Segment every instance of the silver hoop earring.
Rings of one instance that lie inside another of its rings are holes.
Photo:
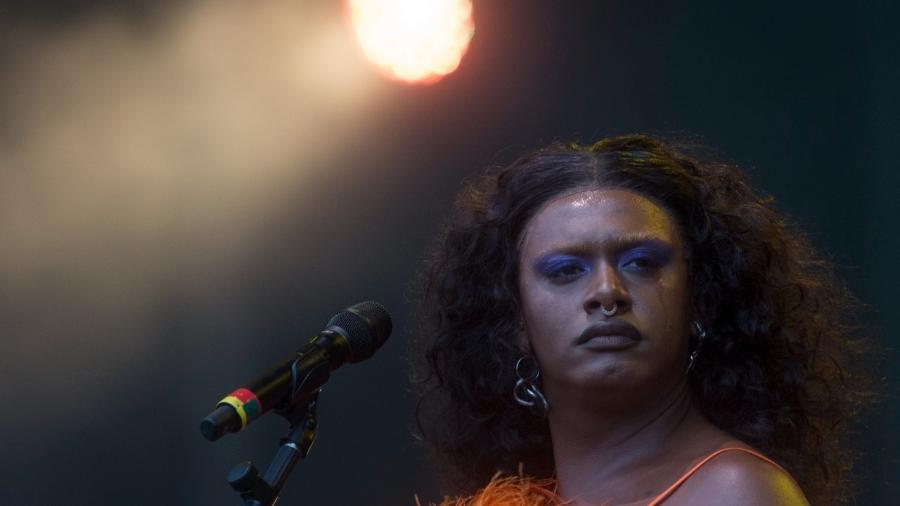
[[[697,349],[694,349],[689,356],[689,360],[688,365],[686,370],[686,374],[690,374],[693,370],[695,366],[696,360],[699,353]]]
[[[706,331],[697,320],[693,320],[692,325],[695,331],[697,332],[698,338],[700,340],[704,339],[706,336]]]
[[[518,359],[515,366],[515,371],[518,378],[513,390],[513,396],[516,402],[522,406],[527,408],[535,415],[541,417],[545,417],[550,409],[550,404],[536,384],[536,382],[540,377],[540,372],[537,364],[531,356],[526,355]]]
[[[692,323],[693,328],[697,334],[697,347],[690,353],[686,374],[690,374],[693,370],[695,366],[702,342],[706,338],[707,334],[705,330],[696,319]]]
[[[608,309],[604,306],[601,303],[601,311],[603,315],[609,317],[613,316],[617,313],[618,309],[618,307],[617,303],[614,303],[610,309]]]

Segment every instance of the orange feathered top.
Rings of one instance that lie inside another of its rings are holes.
[[[446,498],[439,506],[563,506],[567,503],[556,494],[556,484],[554,480],[548,479],[539,480],[523,476],[502,477],[497,475],[486,486],[471,497],[459,498]],[[764,455],[751,449],[736,447],[726,447],[711,453],[692,466],[665,490],[649,502],[647,506],[657,506],[661,504],[668,498],[686,481],[704,465],[717,456],[728,451],[741,451],[752,455],[774,466],[787,474],[782,467]],[[421,506],[417,498],[416,503]]]

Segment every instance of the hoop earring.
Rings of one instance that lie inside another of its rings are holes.
[[[696,347],[690,354],[687,368],[684,374],[690,374],[695,367],[699,353],[701,345],[707,335],[706,331],[697,320],[692,321],[692,326],[696,333],[698,338]]]
[[[534,415],[542,418],[546,416],[550,408],[549,403],[535,382],[540,378],[540,371],[536,362],[532,357],[526,355],[519,358],[515,366],[515,371],[518,378],[513,390],[513,397],[518,404],[529,409]]]

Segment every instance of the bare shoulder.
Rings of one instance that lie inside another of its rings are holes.
[[[784,506],[809,505],[802,491],[790,475],[779,468],[751,454],[741,451],[727,451],[718,455],[705,464],[674,493],[666,504],[718,505],[725,504],[737,506],[757,506],[761,505]]]

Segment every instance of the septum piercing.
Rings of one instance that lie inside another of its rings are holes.
[[[618,309],[618,307],[617,303],[614,303],[611,308],[607,309],[606,307],[601,304],[601,311],[603,315],[608,317],[613,316],[617,313]]]

